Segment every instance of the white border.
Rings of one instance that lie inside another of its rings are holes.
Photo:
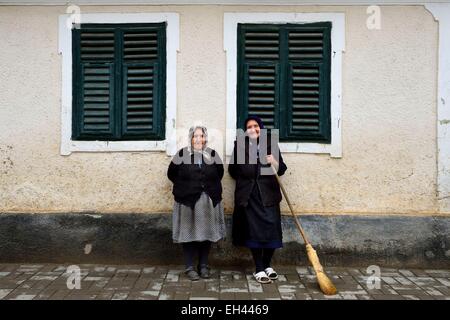
[[[354,5],[358,6],[377,5],[424,5],[428,1],[420,0],[378,0],[375,2],[372,0],[318,0],[314,1],[308,0],[239,0],[115,0],[79,0],[74,4],[79,5],[133,5],[290,5],[288,6],[297,5],[307,6],[322,5],[343,6]],[[66,0],[36,0],[20,1],[0,0],[0,5],[62,5],[67,6],[69,2]],[[434,0],[429,2],[442,3],[446,2],[449,0]]]
[[[435,3],[424,5],[433,15],[439,24],[439,41],[438,76],[437,111],[437,194],[439,206],[441,211],[450,211],[450,106],[450,15],[450,4],[441,4]]]
[[[68,155],[76,151],[93,152],[138,151],[165,151],[169,155],[174,155],[176,152],[176,107],[177,103],[176,99],[177,95],[176,84],[176,66],[177,52],[179,49],[179,13],[167,13],[88,13],[80,15],[80,23],[146,23],[167,22],[167,43],[166,102],[166,118],[165,129],[166,135],[164,141],[75,141],[71,140],[72,127],[72,41],[71,28],[68,26],[72,20],[72,15],[66,14],[59,16],[59,53],[62,54],[62,93],[61,100],[62,104],[61,115],[61,147],[60,151],[61,155]]]
[[[313,143],[280,143],[280,151],[285,152],[308,153],[325,153],[337,158],[342,157],[342,124],[341,115],[342,93],[342,53],[345,48],[345,13],[258,13],[241,12],[237,13],[224,13],[224,50],[226,51],[227,67],[227,80],[226,125],[227,129],[226,144],[226,155],[231,156],[233,148],[233,143],[236,133],[236,105],[237,63],[237,27],[238,23],[303,23],[327,21],[332,22],[331,43],[332,56],[331,54],[331,70],[331,144]]]

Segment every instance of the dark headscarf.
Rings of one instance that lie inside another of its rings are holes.
[[[262,121],[258,116],[254,115],[249,115],[246,119],[244,123],[244,128],[242,129],[246,130],[247,129],[247,125],[248,121],[253,120],[257,122],[260,128],[260,129],[264,129],[264,125]]]

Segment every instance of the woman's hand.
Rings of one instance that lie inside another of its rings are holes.
[[[274,166],[277,171],[278,171],[279,164],[276,160],[272,154],[268,155],[266,155],[266,161],[270,164]]]

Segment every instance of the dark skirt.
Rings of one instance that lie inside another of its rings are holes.
[[[233,214],[232,228],[233,244],[236,246],[243,246],[251,248],[278,248],[282,247],[282,238],[281,217],[279,204],[272,206],[264,207],[257,183],[255,182],[246,207],[240,206],[235,206]]]

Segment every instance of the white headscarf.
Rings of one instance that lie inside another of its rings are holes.
[[[189,130],[188,141],[188,150],[191,154],[194,152],[200,152],[202,153],[204,158],[208,160],[210,160],[211,156],[209,152],[207,152],[208,134],[207,129],[205,126],[199,125],[194,125],[196,126],[192,126]],[[192,144],[192,139],[194,135],[194,134],[197,129],[201,129],[203,133],[205,140],[205,142],[203,146],[201,151],[197,150],[195,150]]]

